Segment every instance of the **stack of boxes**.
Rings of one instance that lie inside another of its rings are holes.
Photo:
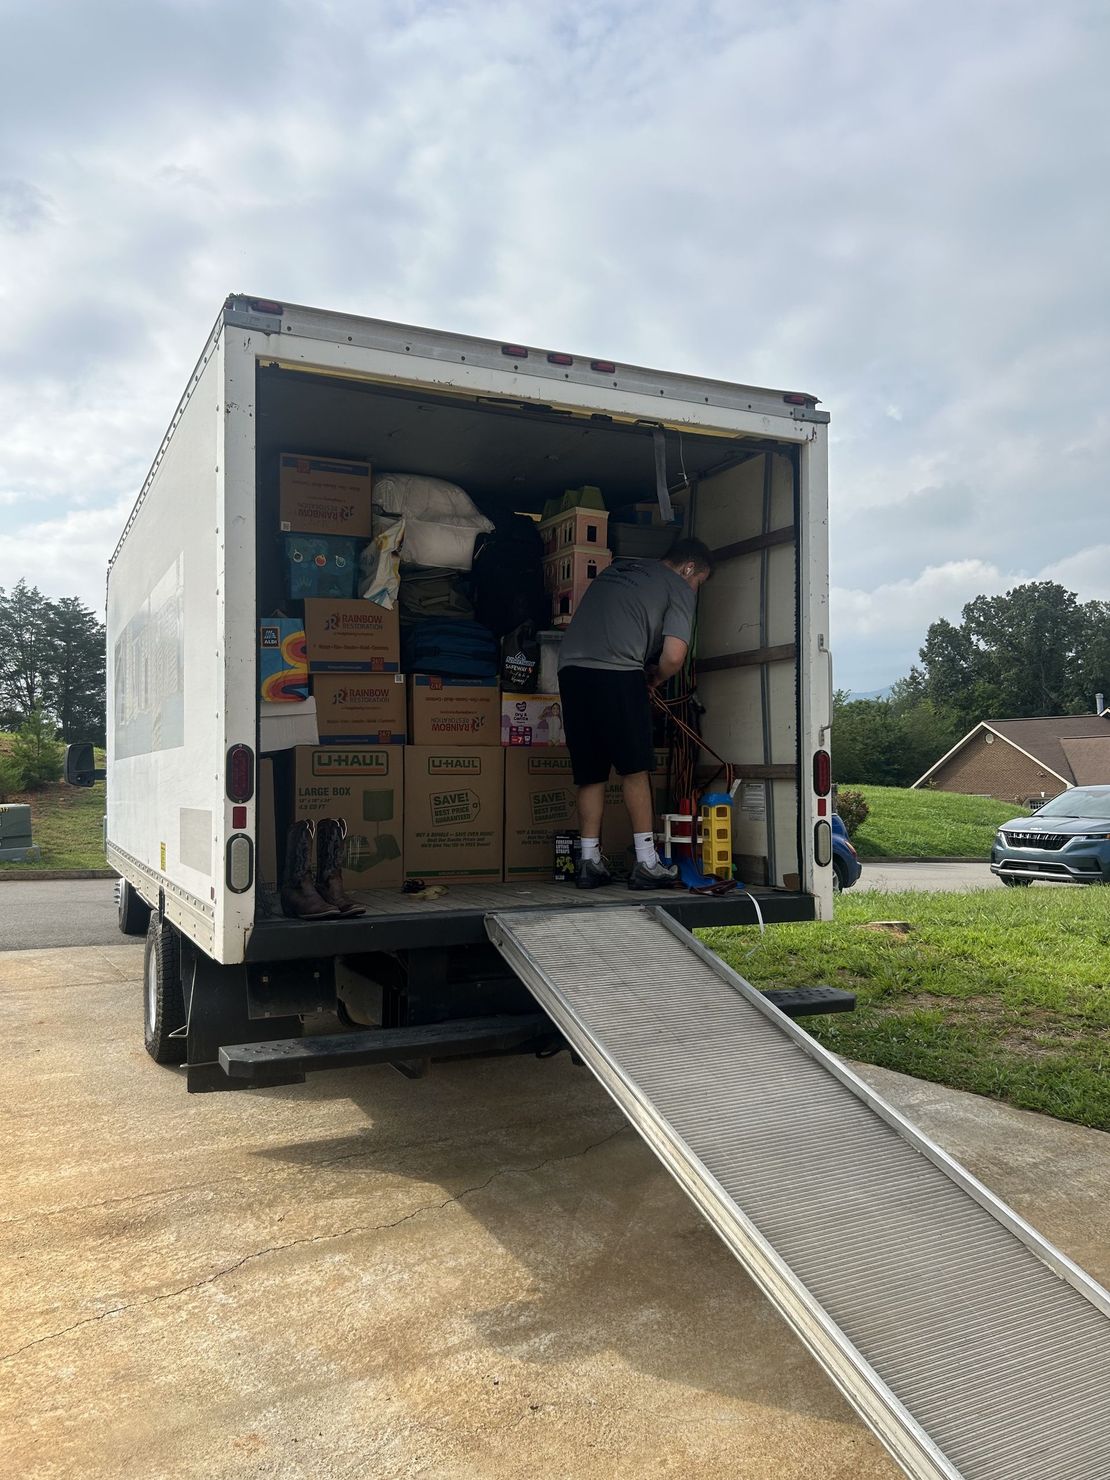
[[[560,499],[547,501],[539,527],[544,543],[544,567],[545,587],[552,600],[552,623],[556,628],[568,625],[591,581],[611,563],[612,556],[607,547],[608,514],[599,488],[587,485],[577,490],[567,490]]]
[[[347,825],[344,887],[399,889],[404,879],[443,883],[551,880],[554,834],[577,827],[575,795],[558,694],[502,694],[497,678],[463,679],[401,671],[398,612],[355,597],[360,547],[371,536],[370,465],[285,455],[281,456],[280,519],[288,572],[287,591],[304,616],[278,616],[260,621],[259,679],[263,704],[262,751],[293,750],[291,769],[264,756],[259,767],[259,878],[275,885],[283,845],[274,828],[275,813],[297,820],[342,817]],[[607,515],[597,489],[566,494],[555,524],[548,561],[574,561],[567,600],[570,610],[588,580],[609,561],[605,540]],[[274,797],[275,779],[291,773],[293,796]],[[557,602],[564,595],[555,565],[550,566]],[[624,815],[616,785],[614,821]]]

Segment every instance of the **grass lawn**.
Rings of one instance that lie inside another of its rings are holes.
[[[8,796],[6,802],[28,804],[32,810],[32,831],[34,842],[41,848],[42,856],[38,862],[10,863],[0,861],[0,873],[27,870],[80,869],[103,869],[107,868],[103,843],[103,819],[106,808],[105,783],[100,781],[89,788],[71,787],[59,782],[34,792]],[[0,732],[0,749],[6,749],[12,737]],[[96,764],[104,765],[104,751],[97,749]]]
[[[933,791],[845,784],[844,789],[859,790],[871,808],[869,817],[851,838],[861,858],[904,857],[981,857],[986,861],[995,832],[1000,824],[1016,816],[1026,815],[1026,809],[1015,804],[959,794]]]
[[[741,927],[700,932],[708,944],[753,984],[762,988],[828,984],[857,992],[856,1012],[800,1021],[827,1048],[838,1054],[1104,1130],[1110,1130],[1110,890],[1078,887],[955,894],[923,893],[839,896],[833,923],[773,926],[751,958],[746,956],[759,939],[756,929]],[[859,928],[870,921],[905,920],[914,927],[906,936]]]

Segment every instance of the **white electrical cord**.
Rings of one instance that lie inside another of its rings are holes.
[[[755,910],[760,932],[760,937],[755,944],[745,955],[743,959],[747,960],[763,947],[766,930],[766,926],[757,898],[749,892],[745,891]]]

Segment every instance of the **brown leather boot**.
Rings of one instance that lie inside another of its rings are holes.
[[[312,848],[316,825],[308,819],[294,823],[289,829],[286,840],[285,865],[280,896],[283,911],[286,917],[307,920],[323,920],[337,918],[339,910],[319,896],[312,879]]]
[[[364,915],[367,910],[344,891],[342,877],[343,845],[347,832],[346,822],[341,819],[323,818],[317,823],[317,854],[316,891],[327,904],[335,908],[341,917],[350,918]]]

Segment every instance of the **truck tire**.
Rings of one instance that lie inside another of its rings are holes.
[[[151,908],[138,894],[126,879],[119,878],[116,885],[116,893],[119,929],[126,936],[142,936],[146,934],[151,914]]]
[[[187,1048],[186,1037],[171,1037],[175,1030],[185,1027],[187,1019],[181,977],[180,947],[176,930],[152,911],[148,925],[144,958],[144,1043],[147,1051],[158,1064],[179,1064],[185,1060]]]

